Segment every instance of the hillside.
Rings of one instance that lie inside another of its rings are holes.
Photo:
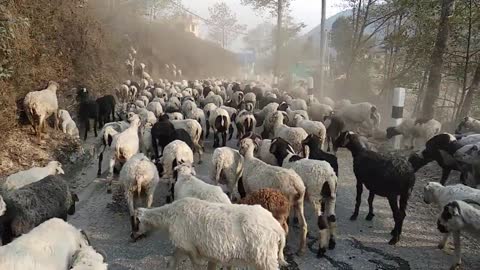
[[[23,98],[27,92],[44,89],[48,81],[53,80],[60,83],[60,88],[57,93],[60,108],[66,108],[75,116],[76,108],[73,88],[79,84],[86,85],[97,96],[106,93],[113,93],[113,89],[122,81],[129,78],[125,64],[130,47],[137,49],[137,59],[147,64],[147,70],[156,78],[162,77],[163,66],[167,63],[174,63],[183,70],[183,74],[191,78],[233,73],[236,69],[235,55],[212,44],[158,22],[149,22],[135,10],[134,4],[120,4],[113,9],[106,6],[107,1],[95,0],[88,1],[72,0],[17,0],[0,2],[0,105],[0,137],[0,147],[5,150],[0,153],[0,176],[28,167],[45,164],[47,160],[59,158],[55,151],[73,145],[72,151],[76,151],[74,145],[57,132],[50,132],[52,137],[39,142],[31,136],[32,130],[28,125],[22,125],[19,115]]]

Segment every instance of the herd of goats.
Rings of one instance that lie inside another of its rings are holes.
[[[304,212],[305,199],[311,203],[318,219],[318,258],[336,246],[336,217],[335,210],[339,168],[336,155],[338,148],[347,148],[353,156],[353,170],[356,177],[356,201],[351,220],[357,219],[364,185],[369,192],[367,221],[374,218],[373,203],[375,195],[387,198],[392,211],[394,223],[389,244],[394,245],[400,240],[408,202],[415,183],[415,172],[434,160],[442,169],[441,183],[431,182],[424,188],[424,202],[438,205],[438,229],[443,235],[439,248],[445,248],[449,235],[453,236],[455,251],[453,270],[461,266],[460,235],[464,231],[480,235],[480,190],[465,183],[480,184],[480,121],[467,117],[460,122],[455,134],[443,133],[441,123],[433,119],[406,119],[398,126],[380,130],[381,116],[376,106],[368,102],[352,103],[347,99],[335,101],[327,97],[317,99],[301,87],[286,92],[262,82],[239,82],[215,79],[188,81],[152,80],[145,71],[137,81],[128,80],[117,87],[114,94],[95,98],[86,86],[77,86],[78,109],[75,122],[68,111],[59,108],[56,93],[60,85],[52,80],[46,89],[28,93],[24,100],[24,109],[39,139],[46,130],[46,119],[53,115],[55,126],[73,137],[87,139],[92,120],[95,137],[100,136],[98,175],[103,175],[102,164],[104,157],[108,162],[107,191],[111,192],[111,183],[116,180],[123,188],[128,207],[133,242],[148,235],[148,231],[166,230],[175,249],[169,267],[174,270],[183,257],[188,257],[196,270],[207,261],[209,270],[217,269],[217,264],[232,269],[236,266],[250,266],[260,270],[274,270],[287,264],[283,254],[289,227],[288,219],[293,208],[293,223],[298,223],[299,240],[298,255],[302,255],[306,248],[307,224]],[[36,167],[15,173],[0,182],[0,270],[46,270],[85,269],[96,270],[107,269],[106,257],[91,246],[87,236],[80,230],[66,222],[68,215],[74,214],[77,196],[60,175],[64,173],[59,161],[52,161],[44,167]],[[403,134],[402,147],[414,150],[410,156],[375,151],[371,140],[390,138]],[[196,177],[194,164],[202,162],[205,138],[212,132],[214,149],[208,182]],[[158,183],[164,184],[168,195],[163,206],[152,207]],[[452,170],[460,171],[462,184],[444,185]],[[238,149],[225,146],[235,133]],[[145,208],[135,206],[136,199],[144,199]]]

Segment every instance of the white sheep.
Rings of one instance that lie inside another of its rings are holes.
[[[340,100],[336,102],[335,101],[335,105],[334,107],[337,112],[342,110],[344,108],[352,104],[350,100],[346,99],[342,99]]]
[[[331,115],[333,111],[332,107],[328,105],[324,104],[316,103],[311,103],[308,110],[309,116],[312,120],[324,122],[326,117]]]
[[[369,131],[373,131],[373,129],[378,128],[379,124],[380,124],[381,118],[380,114],[379,114],[376,106],[368,102],[363,102],[361,103],[351,104],[343,107],[342,109],[338,111],[337,115],[343,118],[347,124],[350,124],[352,128],[356,127],[358,129],[360,125],[365,125],[368,127]]]
[[[480,131],[480,121],[471,117],[466,117],[462,119],[455,131],[455,133],[462,133],[460,134],[471,132],[479,133]]]
[[[318,255],[323,256],[326,251],[327,246],[332,250],[335,246],[336,223],[335,210],[337,183],[337,177],[334,170],[328,162],[324,161],[300,158],[286,141],[280,138],[275,138],[272,142],[270,150],[277,158],[277,162],[282,164],[283,168],[293,169],[301,178],[306,188],[306,197],[313,206],[315,213],[318,218],[318,224],[320,232],[319,239],[319,248]],[[323,202],[326,205],[323,214],[322,207]]]
[[[476,238],[480,238],[480,203],[467,200],[456,200],[446,204],[437,222],[437,226],[440,232],[445,233],[452,233],[454,238],[455,254],[454,262],[450,268],[454,270],[461,268],[461,232],[468,232]]]
[[[202,163],[203,145],[203,132],[201,124],[197,121],[192,119],[187,119],[183,120],[171,120],[171,122],[175,128],[176,129],[183,129],[189,134],[193,144],[193,151],[198,154],[198,163]]]
[[[269,165],[259,159],[254,157],[254,150],[257,146],[256,139],[255,141],[249,138],[245,138],[240,141],[240,148],[239,152],[244,156],[244,167],[242,179],[242,183],[246,194],[265,188],[275,188],[280,190],[289,200],[296,211],[300,227],[300,244],[298,252],[301,255],[305,250],[306,245],[307,225],[304,210],[305,186],[300,176],[292,170]]]
[[[175,112],[171,113],[167,113],[169,120],[184,120],[184,115],[179,112]]]
[[[264,162],[270,165],[274,165],[277,166],[279,165],[276,158],[275,157],[271,152],[270,154],[270,148],[272,140],[268,139],[264,139],[257,142],[258,143],[257,152],[256,150],[255,156]]]
[[[327,105],[333,108],[336,105],[334,101],[329,97],[328,97],[324,96],[326,97],[322,97],[319,99],[319,103]]]
[[[110,153],[108,181],[107,192],[111,192],[111,186],[113,174],[114,167],[116,162],[124,164],[133,156],[139,152],[140,142],[138,134],[138,129],[140,125],[140,119],[137,115],[133,115],[129,120],[131,124],[129,128],[122,132],[116,135],[113,140],[111,147],[113,153]]]
[[[68,269],[70,261],[75,252],[85,246],[89,245],[88,241],[81,231],[77,229],[68,223],[58,218],[52,218],[39,225],[27,233],[22,235],[7,245],[0,247],[0,269],[43,270],[63,270]]]
[[[159,160],[163,167],[163,173],[162,178],[171,180],[174,177],[173,170],[178,164],[189,163],[193,164],[194,161],[192,149],[184,142],[180,140],[175,140],[170,143],[166,145],[163,151],[163,155]]]
[[[151,136],[152,125],[148,122],[145,126],[140,128],[140,152],[146,155],[147,156],[151,156],[153,153],[152,134]]]
[[[38,181],[50,175],[64,174],[61,163],[57,161],[51,161],[44,167],[34,167],[27,170],[21,171],[13,174],[7,177],[2,187],[5,191],[17,189],[27,185]]]
[[[149,230],[164,229],[169,232],[169,237],[175,248],[174,254],[169,269],[176,269],[178,263],[183,257],[188,256],[192,262],[194,269],[201,269],[201,259],[208,260],[208,269],[217,269],[217,263],[228,267],[237,266],[251,266],[256,269],[269,270],[278,270],[280,266],[288,265],[284,260],[283,251],[285,244],[285,231],[275,219],[272,214],[260,206],[214,203],[193,198],[185,198],[160,207],[151,209],[139,208],[136,213],[137,229],[131,234],[134,239],[145,233]]]
[[[150,208],[153,202],[154,193],[160,179],[156,166],[143,154],[136,154],[129,159],[124,165],[120,172],[119,179],[123,186],[131,220],[131,224],[133,227],[133,219],[135,207],[134,203],[135,201],[135,197],[140,198],[143,191],[146,207]]]
[[[30,92],[26,95],[23,103],[26,114],[38,138],[40,138],[42,131],[45,131],[46,119],[52,115],[54,115],[55,123],[55,128],[58,129],[58,120],[57,116],[58,106],[58,100],[56,95],[56,91],[58,90],[59,86],[58,82],[50,81],[47,88],[43,90]]]
[[[397,135],[403,135],[403,143],[406,148],[418,149],[419,147],[423,145],[431,138],[436,135],[440,133],[442,125],[437,120],[431,119],[427,121],[418,120],[407,118],[405,118],[398,126],[394,127],[390,127],[386,129],[387,140]]]
[[[245,103],[249,103],[253,104],[253,107],[257,106],[256,105],[256,97],[255,93],[251,92],[244,94],[243,100]]]
[[[425,203],[429,204],[433,203],[437,206],[439,210],[442,210],[443,208],[448,202],[456,200],[471,200],[480,203],[480,190],[466,186],[467,185],[460,184],[444,186],[437,182],[429,182],[424,189],[423,198]],[[450,234],[446,232],[438,245],[438,249],[443,249],[447,242]]]
[[[74,138],[79,138],[79,131],[75,123],[71,117],[68,111],[64,110],[59,110],[58,112],[59,124],[61,125],[63,133],[65,133],[73,137]]]
[[[243,172],[243,157],[237,150],[227,147],[216,148],[212,156],[212,167],[210,171],[211,179],[215,180],[216,186],[223,182],[227,184],[227,186],[230,198],[231,200],[236,193],[238,181],[241,177]]]
[[[146,108],[147,110],[153,112],[155,116],[157,118],[163,114],[163,110],[161,102],[153,101],[149,103]]]
[[[206,201],[213,202],[231,204],[229,197],[224,193],[221,187],[212,185],[207,183],[196,177],[195,178],[196,173],[191,164],[185,163],[181,163],[174,169],[177,173],[177,178],[176,182],[174,186],[174,196],[175,200],[179,200],[183,198],[191,197]]]
[[[326,137],[326,129],[323,123],[318,121],[313,121],[304,119],[303,116],[298,114],[294,117],[296,127],[300,127],[304,129],[307,133],[308,134],[315,135],[319,137],[319,141],[320,145],[323,145],[325,141]]]
[[[303,151],[302,141],[308,136],[307,132],[303,128],[297,127],[290,127],[284,124],[283,123],[284,115],[280,112],[275,112],[272,117],[274,134],[274,137],[280,137],[287,141],[293,148],[297,153],[302,153]]]
[[[205,105],[211,103],[215,104],[218,108],[219,107],[223,105],[223,99],[220,95],[216,95],[212,90],[203,101],[203,105],[204,103]]]
[[[306,101],[302,99],[292,99],[292,100],[288,102],[289,107],[293,110],[300,110],[307,111],[308,109],[308,107]]]
[[[70,270],[108,270],[108,265],[103,261],[106,259],[91,246],[85,246],[80,249],[73,255],[72,264]]]
[[[238,114],[235,119],[235,123],[237,128],[237,138],[239,139],[243,137],[246,133],[253,132],[255,131],[256,123],[257,123],[253,113],[247,110],[241,110]]]
[[[226,110],[220,107],[218,108],[217,108],[211,112],[209,118],[209,122],[210,126],[214,133],[213,135],[214,137],[214,143],[213,148],[218,147],[219,145],[220,138],[219,137],[221,133],[222,139],[222,145],[224,146],[226,145],[227,137],[228,130],[231,122],[229,114]],[[209,133],[210,132],[207,132],[207,137]]]

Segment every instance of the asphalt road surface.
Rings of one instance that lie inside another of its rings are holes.
[[[453,259],[453,249],[439,250],[436,245],[440,239],[440,235],[436,228],[436,220],[437,210],[431,206],[424,204],[421,195],[426,182],[438,179],[440,174],[439,167],[433,163],[417,173],[417,180],[413,194],[408,207],[401,240],[396,246],[388,245],[389,233],[393,227],[393,219],[387,200],[377,196],[374,205],[375,216],[373,221],[366,221],[368,192],[364,190],[361,211],[357,221],[350,221],[349,218],[353,210],[355,194],[355,177],[352,170],[352,159],[349,151],[343,150],[339,152],[340,175],[336,209],[338,232],[336,249],[327,251],[325,258],[320,259],[316,258],[318,230],[311,205],[307,201],[305,211],[308,224],[308,249],[302,257],[295,256],[294,252],[298,246],[298,228],[291,227],[285,252],[289,266],[285,269],[314,269],[369,270],[381,269],[388,270],[398,269],[402,270],[419,269],[448,269]],[[157,232],[134,243],[130,242],[130,226],[128,213],[122,193],[118,185],[114,185],[113,194],[107,194],[105,182],[96,177],[97,165],[96,161],[90,161],[71,181],[75,186],[80,198],[75,215],[69,218],[69,222],[86,231],[95,247],[105,252],[110,269],[115,270],[138,269],[167,269],[169,257],[173,251],[166,232]],[[464,269],[480,269],[479,242],[468,236],[462,237]],[[196,165],[197,176],[207,181],[211,164],[212,144],[211,139],[206,142],[206,152],[201,165]],[[164,202],[165,186],[159,185],[153,206],[161,206]],[[187,258],[177,269],[193,269]],[[236,147],[236,141],[232,140],[227,144],[232,147]],[[459,176],[453,175],[449,180],[453,181]]]

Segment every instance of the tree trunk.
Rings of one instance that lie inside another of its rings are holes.
[[[325,29],[326,11],[326,0],[322,0],[322,12],[321,17],[320,32],[320,59],[319,80],[319,84],[318,89],[320,96],[322,96],[324,91],[323,86],[324,88],[325,82],[324,84],[325,74],[325,53],[326,33]]]
[[[276,47],[274,63],[274,74],[275,76],[279,76],[279,68],[281,52],[282,42],[281,34],[282,32],[282,28],[283,8],[283,0],[278,0],[277,5],[277,28],[276,43]]]
[[[476,68],[475,72],[470,88],[465,97],[465,99],[463,105],[460,109],[460,112],[457,119],[460,119],[467,116],[470,111],[473,99],[475,93],[478,89],[480,85],[480,63]]]
[[[465,96],[467,89],[467,82],[469,66],[470,58],[471,32],[472,34],[472,0],[470,0],[469,3],[469,20],[468,27],[467,42],[467,46],[465,58],[465,62],[463,74],[463,78],[462,91],[460,99],[460,103],[456,114],[456,119],[460,119],[458,117],[460,110],[463,106],[463,104],[465,101]]]
[[[446,49],[449,35],[449,17],[452,13],[453,9],[454,0],[443,0],[440,21],[438,28],[438,31],[434,49],[431,57],[429,77],[425,97],[423,101],[423,105],[422,116],[426,119],[432,119],[434,116],[434,109],[435,103],[439,96],[443,63],[443,56]]]

